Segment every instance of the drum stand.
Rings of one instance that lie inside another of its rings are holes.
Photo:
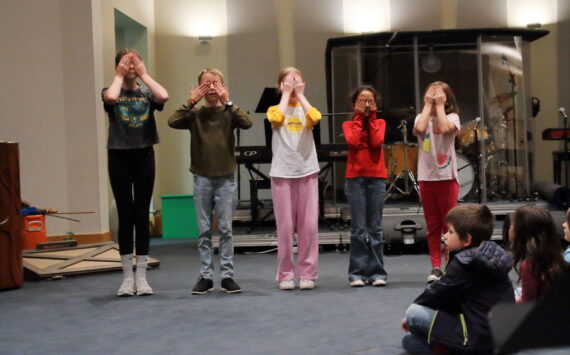
[[[391,197],[395,189],[400,195],[409,196],[414,189],[419,197],[419,190],[417,182],[415,177],[412,171],[408,167],[408,151],[409,143],[407,139],[407,124],[406,120],[402,120],[400,124],[397,128],[401,130],[403,138],[404,154],[404,169],[398,173],[397,177],[393,180],[386,192],[385,201]],[[404,179],[404,188],[403,190],[398,187],[397,184],[400,179]]]

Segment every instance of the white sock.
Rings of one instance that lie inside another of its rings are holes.
[[[136,258],[136,278],[138,279],[143,278],[141,279],[146,279],[147,262],[148,256],[146,255],[137,255]]]
[[[132,259],[133,255],[131,254],[127,254],[125,255],[121,255],[121,260],[123,272],[123,279],[133,279],[133,270]]]

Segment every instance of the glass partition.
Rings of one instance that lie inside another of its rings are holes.
[[[525,41],[519,36],[507,35],[480,35],[447,38],[447,34],[434,38],[420,33],[393,45],[387,45],[384,35],[375,45],[369,38],[359,42],[333,45],[328,52],[330,61],[329,86],[332,111],[329,138],[331,143],[346,143],[342,134],[342,122],[351,118],[349,96],[352,89],[361,84],[370,84],[377,89],[380,97],[379,115],[386,120],[387,126],[385,142],[385,163],[390,176],[386,186],[395,184],[394,195],[413,195],[414,191],[410,188],[407,170],[415,177],[417,168],[417,139],[411,134],[415,117],[422,110],[424,90],[433,81],[443,81],[449,84],[456,96],[460,110],[461,128],[456,141],[461,200],[473,202],[495,200],[505,200],[527,197],[530,191],[532,152],[529,147],[530,132],[527,123],[529,98],[525,92],[523,62]],[[343,188],[344,183],[345,163],[336,163],[333,186],[336,198],[344,199]]]
[[[530,181],[529,166],[532,153],[528,139],[530,135],[527,125],[527,110],[524,80],[522,42],[521,37],[511,36],[482,36],[480,43],[482,66],[482,96],[484,101],[483,114],[483,123],[485,140],[481,142],[481,149],[483,153],[484,185],[488,199],[508,199],[522,197],[528,195],[530,190]]]

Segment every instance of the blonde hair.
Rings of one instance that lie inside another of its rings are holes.
[[[222,84],[224,84],[224,77],[220,70],[216,68],[205,68],[199,73],[198,78],[198,85],[199,83],[200,85],[202,76],[207,73],[211,73],[218,76],[220,79]]]
[[[286,67],[281,70],[278,76],[277,85],[277,89],[281,88],[280,87],[280,84],[283,82],[287,75],[292,74],[290,73],[295,73],[303,77],[303,76],[300,70],[294,67]]]

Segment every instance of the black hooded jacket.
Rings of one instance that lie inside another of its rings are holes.
[[[490,241],[484,241],[480,246],[463,249],[451,255],[444,274],[439,281],[430,284],[414,302],[420,305],[432,308],[437,311],[431,325],[428,337],[428,343],[439,343],[455,349],[470,351],[492,350],[493,343],[488,321],[489,310],[498,302],[509,302],[514,303],[514,290],[507,274],[512,267],[512,261],[503,249],[495,243]]]

